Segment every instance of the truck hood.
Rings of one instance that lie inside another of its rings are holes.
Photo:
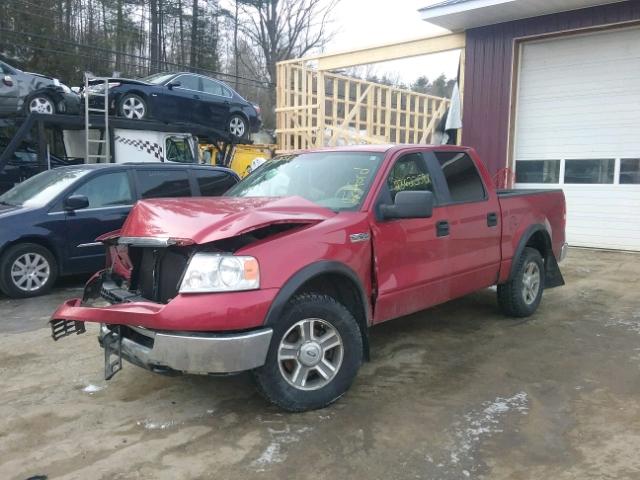
[[[299,226],[318,223],[337,215],[331,210],[320,206],[300,197],[218,197],[220,198],[157,199],[140,201],[134,206],[120,232],[120,237],[143,237],[168,238],[202,244],[238,236],[273,225],[280,224]]]

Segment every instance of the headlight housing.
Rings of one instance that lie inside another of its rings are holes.
[[[259,266],[255,257],[201,252],[195,254],[190,260],[180,287],[180,293],[227,292],[258,289],[260,283]]]

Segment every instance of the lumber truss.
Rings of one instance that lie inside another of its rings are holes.
[[[298,61],[280,62],[277,67],[277,104],[276,113],[278,150],[284,152],[326,146],[374,143],[429,143],[434,141],[434,133],[439,120],[444,116],[449,104],[448,99],[418,93],[312,68],[303,59]]]

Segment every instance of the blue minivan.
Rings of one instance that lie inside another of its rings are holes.
[[[240,180],[233,170],[219,167],[158,163],[132,164],[98,164],[61,167],[43,172],[19,184],[0,196],[0,290],[10,297],[21,298],[40,295],[50,290],[58,276],[92,273],[104,267],[104,246],[95,239],[101,235],[120,228],[136,200],[163,197],[220,196]]]

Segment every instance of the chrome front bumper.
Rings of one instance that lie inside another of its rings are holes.
[[[160,333],[139,327],[127,327],[132,334],[122,336],[122,357],[134,364],[158,373],[174,373],[213,374],[241,372],[262,366],[265,362],[272,335],[272,329],[266,328],[243,333],[223,334],[204,333],[200,334],[180,334]],[[100,329],[99,340],[101,345],[109,330],[103,323]]]

